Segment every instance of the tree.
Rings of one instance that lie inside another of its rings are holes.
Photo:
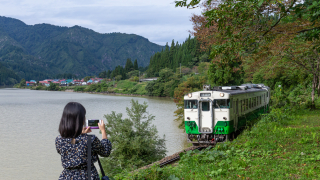
[[[92,78],[94,76],[86,76],[84,79],[85,82],[89,81],[91,77]]]
[[[99,74],[99,78],[106,78],[107,77],[107,73],[108,72],[104,71],[100,73]]]
[[[133,67],[134,70],[139,70],[137,59],[135,59]]]
[[[51,91],[55,91],[59,90],[59,85],[58,85],[54,83],[50,82],[50,84],[47,88],[47,90]]]
[[[307,65],[311,68],[304,68],[305,64],[294,60],[303,54],[296,52],[292,58],[286,57],[292,46],[300,46],[299,43],[303,41],[308,45],[308,41],[312,41],[314,45],[309,47],[308,52],[313,52],[314,59],[317,56],[319,43],[315,40],[319,39],[320,31],[320,16],[319,12],[320,6],[320,0],[310,0],[302,1],[294,0],[280,1],[258,0],[239,0],[241,1],[227,0],[223,1],[213,6],[214,1],[210,0],[192,0],[190,1],[184,0],[182,1],[176,1],[176,6],[188,7],[193,7],[198,6],[201,1],[205,3],[203,15],[193,17],[194,27],[195,33],[199,41],[211,50],[210,57],[213,60],[209,70],[209,80],[216,85],[225,85],[240,82],[242,78],[251,79],[253,74],[262,68],[271,67],[283,67],[282,59],[286,59],[288,63],[293,64],[300,69],[305,69],[305,73],[312,73],[317,71],[311,71],[312,66],[316,69],[317,65]],[[298,44],[293,44],[298,42],[293,40],[299,36],[303,36],[304,40],[300,39]],[[301,58],[305,62],[311,60],[311,55],[306,58]],[[264,65],[270,62],[270,67]],[[316,87],[314,82],[312,87]],[[314,77],[313,82],[317,81]],[[315,96],[312,93],[311,97]]]
[[[134,67],[132,62],[130,58],[128,58],[125,65],[125,73],[127,73],[135,69],[134,68]]]
[[[117,75],[116,77],[115,75],[115,80],[118,81],[120,81],[122,79],[122,75]]]
[[[151,163],[161,159],[165,156],[166,151],[164,138],[159,138],[158,132],[156,128],[152,123],[154,116],[150,114],[148,114],[147,109],[148,106],[146,102],[139,104],[138,101],[131,100],[131,108],[126,107],[126,110],[128,117],[123,119],[121,113],[117,114],[113,110],[111,114],[104,115],[107,121],[106,126],[106,133],[109,134],[109,138],[112,143],[113,149],[112,154],[111,152],[110,157],[102,159],[102,163],[105,170],[112,176],[125,170],[131,171],[140,167]]]
[[[26,80],[25,79],[21,79],[20,84],[19,83],[20,87],[25,87],[26,85]]]

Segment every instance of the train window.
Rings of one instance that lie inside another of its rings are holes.
[[[251,108],[251,98],[249,98],[249,108]]]
[[[255,97],[254,100],[254,107],[258,106],[257,105],[257,97]]]
[[[217,109],[222,108],[230,108],[230,99],[216,99],[215,101],[214,99],[214,104],[215,108],[219,108]]]
[[[249,109],[248,108],[248,99],[246,99],[245,102],[245,110]]]
[[[262,103],[262,96],[260,96],[260,101],[259,105],[263,104]]]
[[[198,107],[198,101],[196,100],[185,100],[184,103],[184,108],[187,109],[197,109]]]
[[[210,111],[210,109],[209,102],[202,102],[202,111]]]
[[[243,112],[244,104],[244,100],[241,100],[241,104],[240,102],[241,108],[241,112]]]

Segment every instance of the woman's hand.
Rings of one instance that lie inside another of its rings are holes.
[[[100,122],[98,124],[100,131],[105,131],[105,125],[103,120],[100,120]],[[100,122],[102,122],[100,123]]]
[[[107,139],[106,130],[105,129],[105,125],[103,120],[99,120],[102,122],[100,123],[98,123],[99,128],[102,134],[102,139]]]
[[[90,125],[89,127],[85,128],[87,127],[83,127],[82,134],[89,133],[93,131],[90,129]]]

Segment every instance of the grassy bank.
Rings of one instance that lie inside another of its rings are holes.
[[[79,86],[63,86],[61,87],[55,84],[53,84],[48,87],[42,85],[25,87],[27,86],[25,86],[21,87],[17,85],[14,87],[19,88],[24,88],[34,90],[40,90],[59,91],[72,90],[76,92],[90,92],[113,93],[124,94],[143,95],[147,95],[147,91],[145,89],[147,82],[134,82],[127,80],[119,80],[121,81],[111,82],[104,82],[96,84],[87,85]]]
[[[211,149],[199,152],[189,152],[183,155],[178,164],[162,168],[155,166],[149,169],[140,171],[133,174],[125,173],[117,176],[116,179],[320,179],[320,169],[319,165],[320,157],[319,141],[320,129],[320,110],[311,111],[304,110],[276,109],[269,114],[264,116],[253,126],[249,129],[245,130],[237,139],[231,142],[222,143]]]

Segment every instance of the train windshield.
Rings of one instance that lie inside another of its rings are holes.
[[[198,101],[196,100],[185,100],[184,103],[184,108],[187,109],[197,109],[198,107]]]
[[[230,108],[230,99],[217,99],[215,100],[214,101],[214,106],[216,109],[223,108]]]

